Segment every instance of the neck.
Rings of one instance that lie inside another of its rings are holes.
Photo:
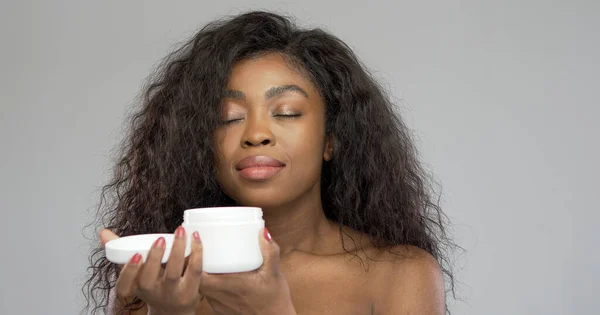
[[[327,241],[331,239],[332,233],[337,233],[337,225],[327,219],[323,211],[320,194],[320,189],[317,185],[315,194],[308,193],[307,195],[287,204],[274,207],[263,208],[263,216],[265,224],[272,236],[279,246],[281,257],[293,252],[298,251],[317,254],[322,254],[328,251],[327,249],[331,244]]]

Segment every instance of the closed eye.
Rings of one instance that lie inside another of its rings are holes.
[[[227,125],[239,122],[243,120],[243,118],[239,118],[235,119],[225,120],[221,121],[221,124],[226,125]]]
[[[274,117],[280,117],[285,119],[289,119],[296,118],[302,116],[301,114],[275,114]]]

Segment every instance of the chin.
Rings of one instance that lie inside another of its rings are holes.
[[[259,190],[247,190],[242,193],[238,192],[233,198],[237,203],[243,206],[250,206],[263,208],[271,208],[280,206],[289,202],[295,198],[289,195],[289,191],[281,189],[273,190],[257,189]],[[286,194],[283,193],[284,191],[288,193]]]

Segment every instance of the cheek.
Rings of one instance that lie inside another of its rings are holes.
[[[215,133],[214,137],[212,142],[215,149],[215,161],[218,172],[219,171],[226,167],[231,156],[235,149],[233,142],[231,132],[220,131]]]
[[[324,136],[324,130],[315,130],[314,125],[311,124],[312,128],[302,128],[295,131],[293,135],[280,143],[284,149],[295,161],[296,166],[300,166],[302,169],[313,168],[317,165],[320,165],[323,154]]]

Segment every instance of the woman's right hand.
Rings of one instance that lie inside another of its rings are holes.
[[[192,239],[191,255],[184,274],[182,275],[185,262],[185,230],[180,225],[175,232],[175,238],[166,267],[162,268],[161,262],[165,249],[165,240],[161,236],[153,245],[149,252],[145,263],[141,263],[141,255],[137,254],[123,267],[117,280],[115,289],[118,299],[126,299],[136,295],[148,305],[148,314],[179,314],[183,315],[194,314],[201,300],[199,291],[202,269],[202,245],[198,233],[194,231]],[[105,229],[100,232],[100,237],[104,246],[107,241],[118,237],[112,231]]]

